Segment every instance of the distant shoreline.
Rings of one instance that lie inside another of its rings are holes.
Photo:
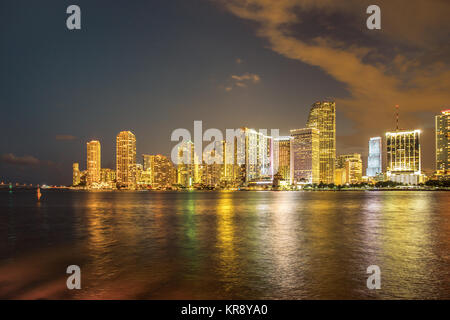
[[[165,193],[186,192],[184,193],[193,192],[364,192],[368,191],[372,192],[387,191],[450,191],[450,189],[440,188],[413,188],[415,187],[407,188],[382,188],[352,189],[315,189],[293,190],[250,190],[246,189],[236,190],[219,189],[207,190],[200,189],[184,190],[153,190],[149,189],[137,190],[128,190],[124,189],[120,190],[114,189],[94,189],[90,190],[86,189],[78,189],[67,187],[52,187],[50,188],[41,188],[42,192],[50,191],[93,192],[144,192]],[[9,192],[36,191],[37,187],[13,187],[11,190],[7,187],[0,186],[0,192]]]

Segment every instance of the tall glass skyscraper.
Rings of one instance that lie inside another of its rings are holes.
[[[134,189],[136,186],[136,174],[137,170],[136,165],[136,137],[132,132],[128,131],[122,131],[117,135],[116,140],[116,178],[118,186],[130,189]]]
[[[334,175],[336,155],[336,117],[335,102],[323,101],[325,102],[316,102],[311,108],[307,124],[307,128],[316,128],[319,132],[319,153],[320,163],[319,167],[320,177],[320,182],[327,183],[334,183]]]
[[[441,115],[436,115],[436,168],[437,174],[442,175],[450,174],[450,161],[449,163],[450,155],[450,109],[441,112]]]
[[[372,137],[369,141],[369,147],[368,164],[366,172],[367,177],[374,177],[378,174],[382,173],[382,138],[380,137]]]

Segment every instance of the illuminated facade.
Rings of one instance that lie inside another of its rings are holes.
[[[72,185],[74,186],[78,186],[80,184],[81,180],[81,173],[79,169],[79,164],[77,163],[73,163],[73,181]]]
[[[406,184],[418,184],[421,180],[421,158],[420,135],[420,130],[414,130],[410,131],[404,131],[386,132],[386,149],[387,161],[386,166],[387,176],[389,180]]]
[[[132,189],[136,189],[136,175],[137,171],[136,162],[136,137],[132,132],[128,131],[122,131],[117,135],[116,140],[116,179],[118,187],[123,188]]]
[[[203,160],[201,168],[201,182],[203,186],[210,188],[214,188],[219,187],[223,179],[226,175],[226,163],[224,151],[225,147],[225,141],[216,141],[211,145],[207,146],[208,150],[205,149],[203,155]]]
[[[180,143],[178,148],[177,171],[177,183],[185,187],[190,187],[201,182],[200,166],[199,157],[195,152],[194,142],[189,141]]]
[[[307,128],[316,128],[319,132],[319,146],[320,154],[319,152],[320,163],[319,168],[320,176],[319,181],[329,184],[334,182],[334,175],[336,155],[336,113],[335,102],[323,101],[325,102],[316,102],[311,108],[307,124]]]
[[[335,184],[356,184],[362,182],[362,162],[361,155],[357,153],[352,154],[342,155],[337,158],[337,170],[339,169],[341,174],[342,174],[341,170],[343,170],[345,179],[340,179],[340,181],[335,181]],[[336,173],[335,177],[341,178]]]
[[[171,188],[175,181],[176,171],[172,163],[166,156],[158,154],[159,155],[143,155],[144,164],[143,167],[143,172],[141,175],[141,181],[146,184],[151,186],[155,189],[162,189]]]
[[[291,151],[290,153],[291,147],[291,139],[293,138],[289,137],[280,137],[274,139],[274,170],[281,175],[281,179],[286,181],[290,181],[290,173]]]
[[[101,171],[101,176],[100,181],[103,186],[108,187],[112,187],[115,185],[116,179],[116,171],[112,169],[106,168],[102,168]]]
[[[314,128],[305,128],[303,129],[295,129],[290,131],[292,139],[291,140],[291,162],[291,172],[290,174],[293,184],[301,183],[318,184],[320,181],[320,138],[319,131]]]
[[[382,173],[382,138],[380,137],[374,137],[369,139],[369,147],[368,164],[366,172],[367,177],[374,177],[381,173]]]
[[[87,143],[87,185],[90,186],[100,182],[101,160],[101,150],[100,141],[94,140]]]
[[[263,132],[259,132],[253,129],[246,128],[238,129],[238,133],[234,139],[234,143],[229,145],[228,148],[235,151],[234,159],[237,166],[235,168],[240,168],[241,172],[236,175],[241,176],[244,184],[265,179],[269,180],[273,180],[273,169],[272,165],[273,161],[273,138],[267,135]]]
[[[445,110],[441,112],[441,115],[437,115],[435,120],[436,122],[436,170],[438,175],[450,175],[450,161],[449,163],[450,155],[450,110]]]

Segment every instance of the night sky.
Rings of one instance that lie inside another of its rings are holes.
[[[71,164],[76,161],[85,169],[86,141],[99,139],[102,147],[102,167],[115,168],[115,137],[120,130],[131,130],[137,137],[137,161],[142,162],[141,154],[169,154],[176,142],[169,141],[172,131],[177,128],[193,129],[193,120],[203,120],[203,128],[236,128],[244,126],[255,128],[279,128],[282,134],[288,134],[289,129],[305,127],[310,107],[317,100],[335,99],[337,110],[337,153],[362,152],[365,166],[369,138],[395,129],[394,106],[400,104],[400,127],[407,129],[422,129],[423,168],[434,171],[434,116],[450,105],[450,1],[442,0],[382,1],[278,0],[217,1],[211,0],[126,1],[0,0],[1,47],[0,58],[0,181],[28,183],[71,184]],[[82,30],[71,31],[66,28],[66,8],[73,3],[79,5],[82,13]],[[382,9],[382,30],[366,29],[366,7],[377,3]]]

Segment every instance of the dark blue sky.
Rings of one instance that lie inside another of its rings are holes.
[[[82,31],[69,31],[66,27],[66,8],[74,1],[48,0],[34,1],[2,0],[0,5],[1,43],[0,116],[2,131],[0,142],[0,180],[32,183],[69,184],[71,180],[71,163],[76,162],[85,167],[86,141],[93,139],[101,140],[102,147],[102,167],[114,167],[115,137],[120,130],[130,130],[136,134],[138,158],[141,162],[141,154],[168,154],[175,143],[170,141],[170,133],[177,128],[192,129],[194,120],[203,120],[203,128],[234,128],[245,126],[256,128],[279,128],[284,135],[292,128],[304,127],[312,102],[328,98],[347,99],[350,95],[347,84],[333,76],[320,65],[292,59],[274,49],[266,39],[258,34],[258,24],[232,13],[218,1],[197,0],[145,1],[76,1],[82,12]],[[349,151],[364,152],[367,146],[361,143],[377,132],[369,132],[353,146],[348,143],[348,139],[339,141],[339,137],[358,134],[351,119],[341,112],[338,103],[338,153]],[[258,75],[259,81],[243,81],[243,87],[238,86],[231,76]],[[380,128],[378,135],[382,135],[388,128]]]

